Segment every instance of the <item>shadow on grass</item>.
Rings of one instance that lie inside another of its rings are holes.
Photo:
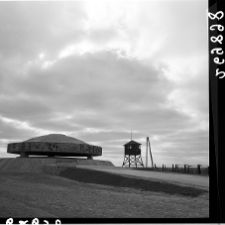
[[[189,197],[195,197],[200,196],[198,195],[208,192],[205,190],[199,189],[191,187],[186,187],[173,184],[155,181],[146,180],[142,179],[127,177],[110,173],[100,171],[96,171],[87,169],[75,168],[69,168],[62,172],[59,176],[70,179],[80,182],[87,183],[92,183],[97,184],[108,185],[118,187],[126,187],[139,189],[147,191],[159,192],[163,192],[167,194],[177,195],[181,195]]]

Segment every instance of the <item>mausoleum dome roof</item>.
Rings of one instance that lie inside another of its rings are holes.
[[[26,142],[38,142],[55,143],[65,143],[82,144],[88,144],[84,142],[75,138],[71,137],[61,134],[50,134],[48,135],[42,136],[29,139],[30,140],[23,141]]]

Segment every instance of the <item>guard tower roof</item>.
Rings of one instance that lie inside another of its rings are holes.
[[[141,144],[132,140],[131,141],[125,144],[124,146],[129,145],[141,145]]]

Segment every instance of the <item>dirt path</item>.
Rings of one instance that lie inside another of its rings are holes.
[[[65,178],[38,173],[28,173],[0,172],[0,217],[10,218],[9,217],[52,218],[141,218],[188,218],[209,217],[209,207],[208,192],[198,197],[193,198],[140,190],[131,188],[125,188],[83,183],[71,180]]]

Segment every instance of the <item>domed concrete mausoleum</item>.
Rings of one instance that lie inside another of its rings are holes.
[[[29,157],[30,155],[34,155],[38,156],[39,155],[51,157],[58,156],[67,156],[86,157],[89,159],[93,159],[93,157],[102,155],[102,148],[97,146],[90,145],[82,141],[75,138],[66,136],[61,134],[50,134],[48,135],[42,136],[30,139],[26,141],[18,143],[12,143],[8,144],[7,152],[13,154],[19,154],[21,158],[22,157]]]

